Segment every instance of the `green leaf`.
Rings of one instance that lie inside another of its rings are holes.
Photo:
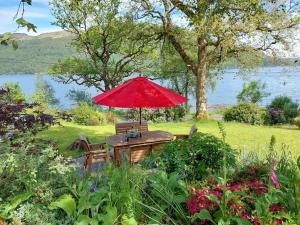
[[[28,5],[32,5],[32,0],[22,0],[21,2],[27,3]]]
[[[110,225],[114,224],[114,223],[116,220],[118,216],[117,209],[116,207],[107,207],[106,210],[106,214],[99,214],[98,219],[103,222],[103,225]]]
[[[208,210],[204,209],[202,209],[199,213],[195,214],[195,218],[197,218],[201,220],[205,219],[208,220],[213,221],[211,216]]]
[[[22,27],[26,26],[28,23],[25,19],[21,17],[22,18],[18,18],[16,21],[17,24]]]
[[[18,44],[16,40],[12,40],[12,46],[14,50],[18,49]]]
[[[92,220],[88,217],[90,216],[84,215],[79,215],[79,216],[76,221],[75,224],[76,225],[88,225],[90,224],[90,220]]]
[[[17,208],[18,205],[27,200],[32,196],[32,193],[26,192],[27,193],[20,194],[14,197],[10,202],[10,203],[7,204],[3,212],[0,213],[0,217],[1,217],[5,219],[8,217],[9,213],[10,212],[16,208]]]
[[[138,224],[134,217],[128,218],[127,215],[123,215],[122,218],[121,224],[124,225],[138,225]]]
[[[252,223],[246,220],[239,218],[231,217],[233,218],[229,218],[233,221],[234,221],[239,225],[252,225]]]
[[[27,25],[27,28],[28,31],[32,30],[33,32],[37,32],[36,29],[37,28],[34,24],[30,23],[27,23],[26,27]]]
[[[51,203],[48,208],[51,210],[61,208],[59,209],[63,209],[66,212],[69,217],[74,216],[76,209],[76,203],[72,196],[70,195],[65,195],[60,198],[60,199],[56,201]]]
[[[300,170],[300,155],[297,160],[297,165]]]

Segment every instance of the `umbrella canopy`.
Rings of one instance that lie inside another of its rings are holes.
[[[169,107],[177,105],[186,102],[188,99],[180,95],[173,91],[159,85],[149,80],[145,77],[136,77],[115,88],[94,97],[93,98],[96,104],[108,106],[112,107],[125,108],[140,108],[140,124],[141,122],[141,108],[152,108]]]
[[[145,77],[138,77],[132,79],[117,87],[108,91],[98,95],[93,98],[96,104],[108,106],[112,107],[125,108],[152,108],[169,107],[177,105],[186,102],[188,99],[182,96],[171,90],[161,86],[149,80]]]

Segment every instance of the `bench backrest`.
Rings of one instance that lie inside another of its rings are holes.
[[[116,135],[117,134],[126,134],[128,131],[133,130],[137,130],[141,132],[147,132],[148,130],[148,126],[147,122],[142,122],[142,124],[141,124],[138,122],[125,122],[121,123],[117,123],[115,126]]]

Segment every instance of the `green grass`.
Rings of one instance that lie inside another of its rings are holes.
[[[271,137],[273,134],[276,138],[277,144],[279,150],[282,143],[286,144],[294,157],[300,156],[300,129],[262,126],[255,126],[237,123],[224,123],[227,135],[227,142],[235,148],[245,151],[255,151],[260,155],[264,155]],[[74,157],[83,154],[77,151],[71,151],[66,148],[79,137],[79,134],[83,134],[90,138],[91,142],[98,142],[105,141],[106,137],[115,134],[114,125],[94,126],[85,126],[74,124],[76,123],[63,122],[61,126],[55,126],[41,133],[39,137],[47,138],[56,141],[59,145],[59,149],[64,155]],[[176,134],[187,134],[194,121],[185,121],[187,122],[149,124],[149,130],[164,130]],[[203,120],[196,123],[200,132],[209,133],[220,137],[218,126],[216,121],[210,120]]]

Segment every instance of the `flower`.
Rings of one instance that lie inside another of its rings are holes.
[[[275,172],[273,168],[271,171],[271,179],[273,183],[275,188],[279,188],[279,182]]]
[[[253,224],[256,225],[260,225],[259,221],[257,217],[256,216],[253,220]]]

